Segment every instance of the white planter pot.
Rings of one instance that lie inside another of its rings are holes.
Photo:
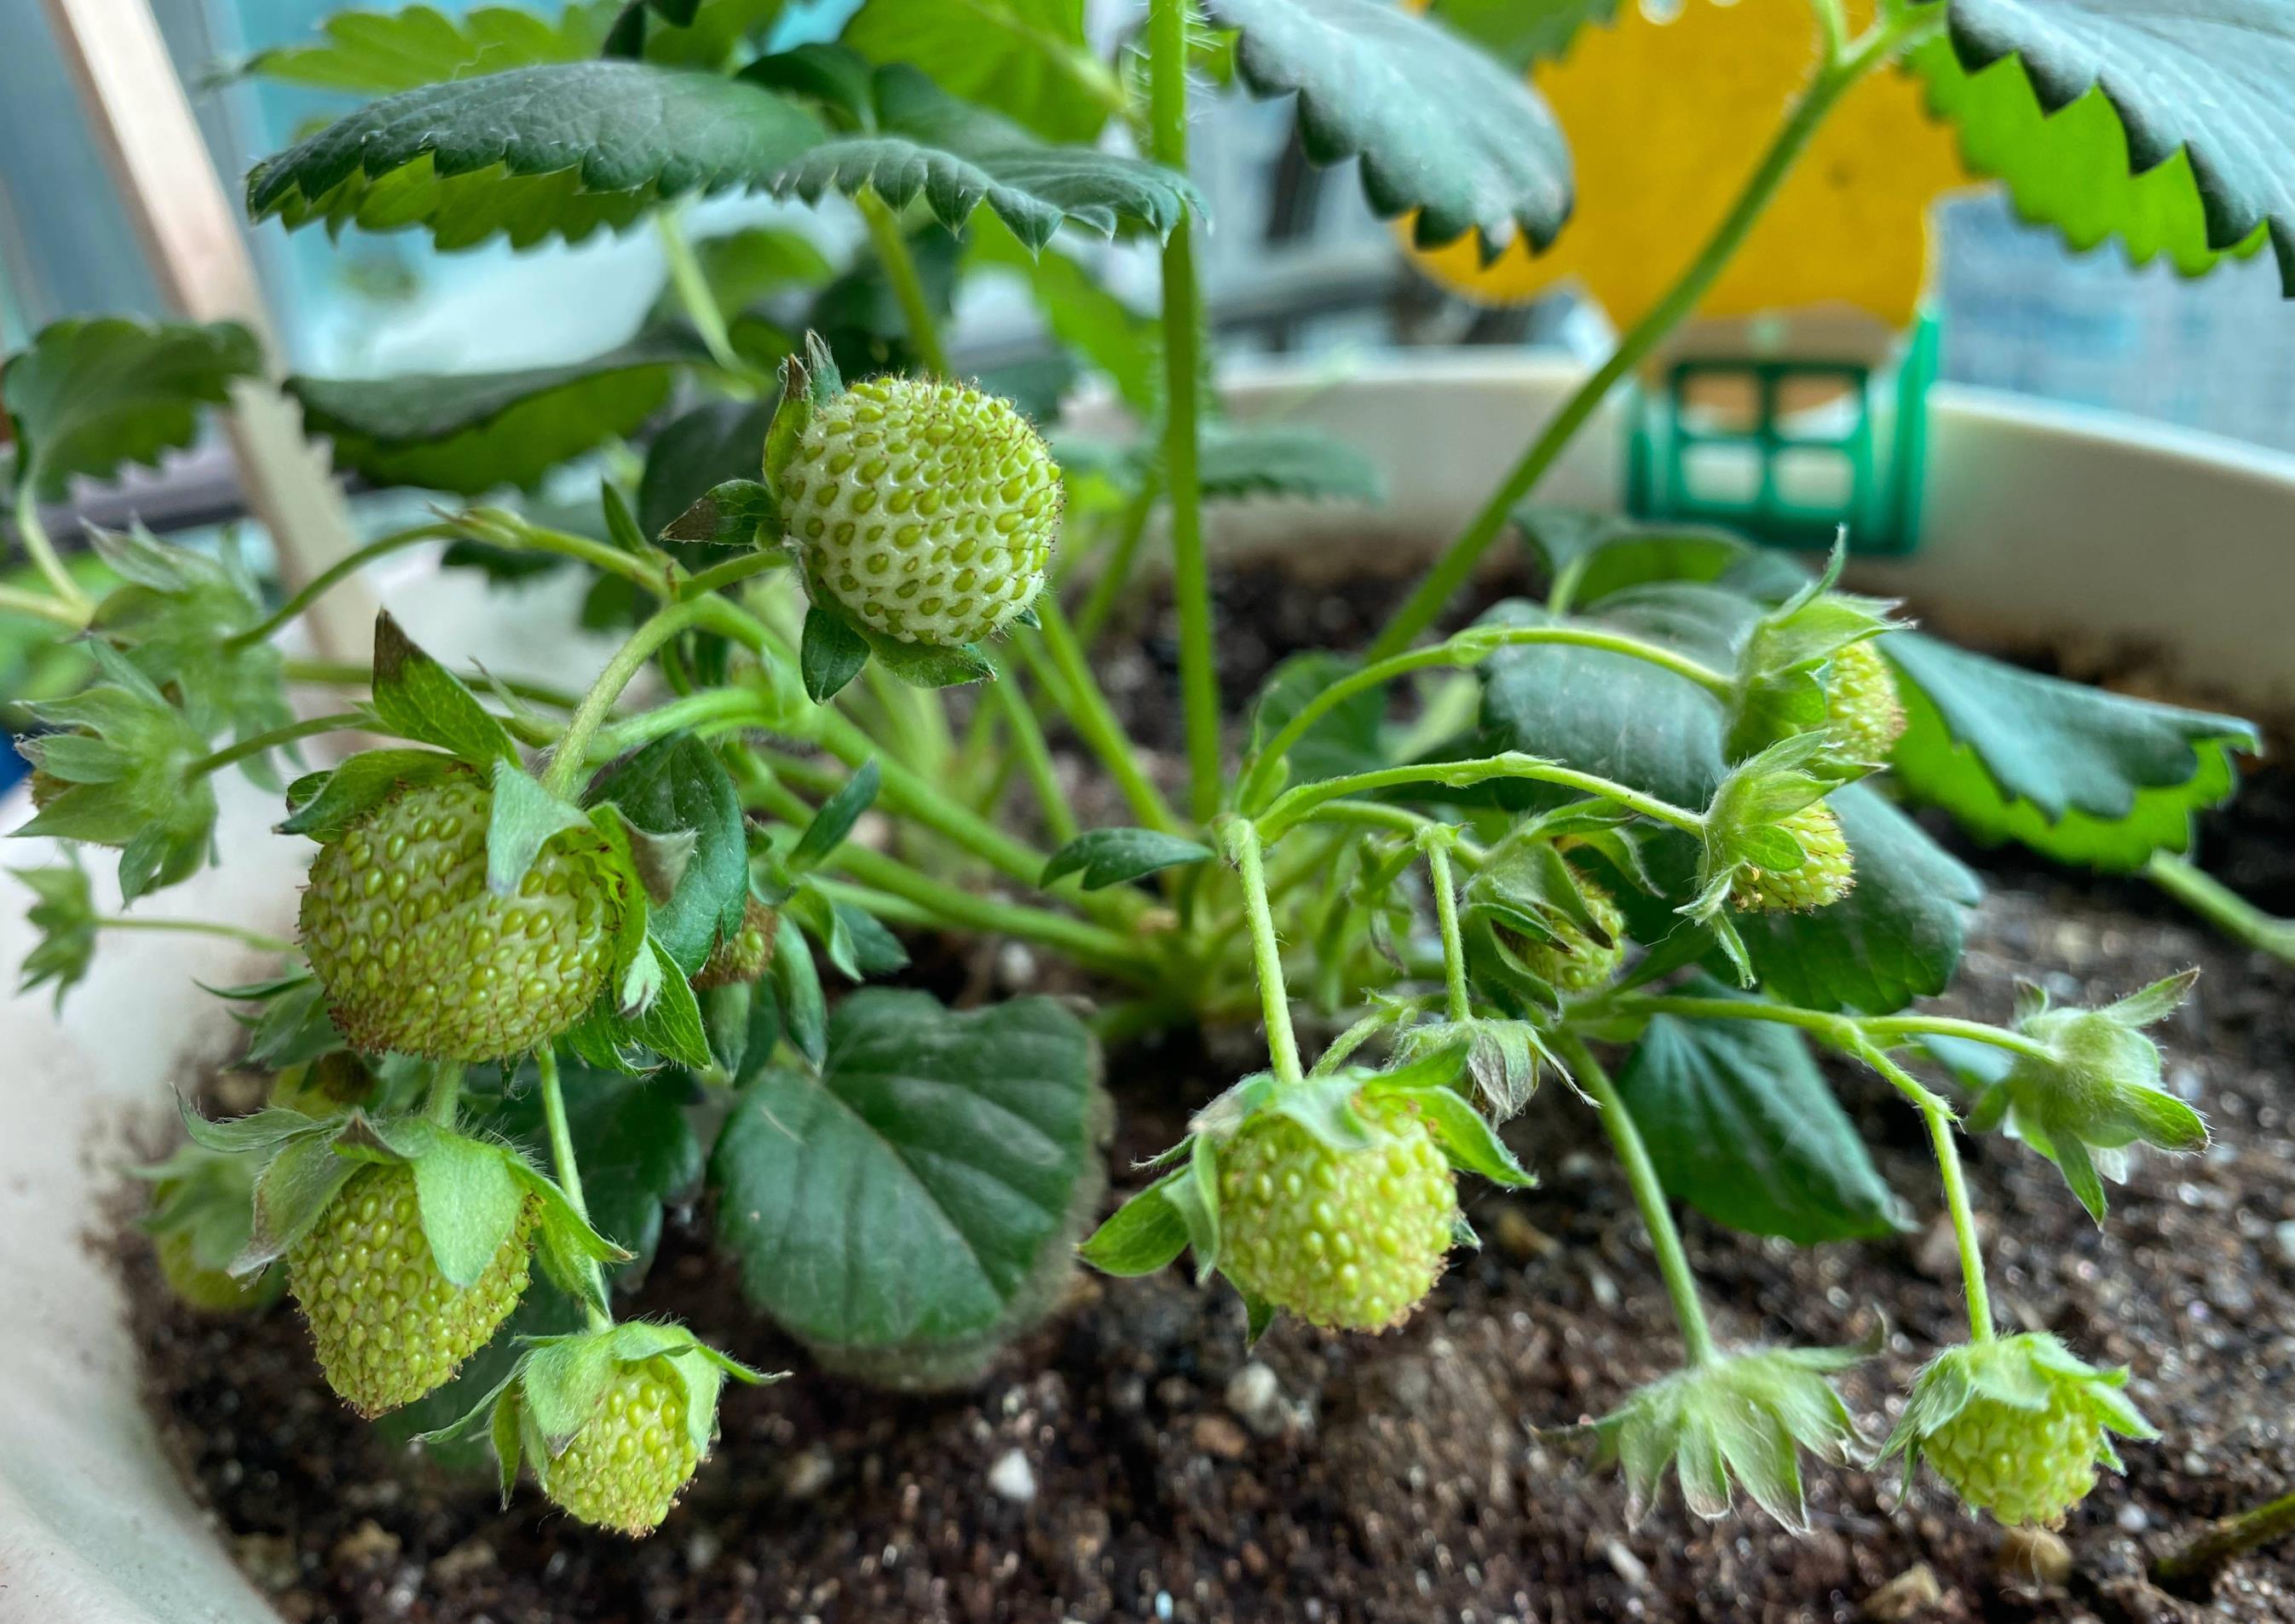
[[[237,1030],[193,978],[222,985],[259,967],[254,954],[200,937],[148,934],[112,937],[59,1019],[43,997],[12,997],[0,1033],[0,1264],[10,1305],[0,1348],[0,1624],[264,1624],[274,1616],[240,1575],[162,1452],[140,1397],[138,1364],[117,1283],[88,1237],[106,1234],[123,1167],[167,1130],[170,1095],[228,1052]],[[2164,652],[2186,677],[2259,706],[2295,696],[2295,461],[2201,437],[1959,388],[1936,391],[1923,552],[1866,574],[1948,631],[1994,641],[2123,639]],[[1429,551],[1457,529],[1580,374],[1568,364],[1470,352],[1395,356],[1332,373],[1298,367],[1256,370],[1229,390],[1237,412],[1311,421],[1360,445],[1386,473],[1392,500],[1380,510],[1276,502],[1223,510],[1215,540],[1233,552],[1280,552],[1322,568]],[[560,588],[519,598],[513,613],[461,578],[404,571],[386,592],[415,638],[445,657],[477,657],[506,673],[584,682],[605,657],[594,639],[566,643],[574,600]],[[224,786],[221,841],[232,862],[153,899],[149,913],[227,918],[264,930],[288,930],[307,843],[268,834],[277,806],[235,781]],[[1540,492],[1550,501],[1607,507],[1621,490],[1618,420],[1597,420]],[[32,942],[18,892],[0,912],[0,972],[11,977]],[[40,862],[45,855],[29,842],[7,853],[12,867]],[[0,829],[28,815],[21,796],[0,810]]]

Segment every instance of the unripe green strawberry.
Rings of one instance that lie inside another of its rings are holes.
[[[1848,894],[1853,883],[1853,860],[1834,811],[1820,800],[1784,816],[1777,825],[1798,843],[1805,855],[1799,868],[1765,870],[1750,865],[1738,869],[1731,886],[1730,903],[1740,910],[1768,911],[1815,910],[1834,903]]]
[[[356,1049],[463,1061],[492,1059],[531,1050],[566,1030],[589,1009],[605,980],[625,908],[622,885],[606,868],[607,843],[586,828],[561,832],[546,844],[512,896],[497,896],[486,888],[486,832],[493,793],[471,774],[460,773],[402,788],[320,851],[300,910],[300,939],[338,1028]]]
[[[699,1457],[688,1426],[688,1391],[666,1359],[657,1357],[619,1367],[597,1412],[543,1472],[545,1491],[554,1502],[584,1522],[637,1537],[659,1526],[695,1472]]]
[[[1527,969],[1564,996],[1586,993],[1606,985],[1622,961],[1627,931],[1623,916],[1607,889],[1580,877],[1579,891],[1589,912],[1610,941],[1605,947],[1570,921],[1556,916],[1548,920],[1559,941],[1540,941],[1500,925],[1507,946]]]
[[[747,902],[741,926],[734,934],[721,937],[699,972],[690,978],[690,984],[698,991],[757,980],[771,965],[777,919],[775,911],[751,897]]]
[[[331,1386],[362,1416],[371,1417],[412,1402],[447,1381],[465,1359],[486,1342],[517,1304],[530,1278],[529,1237],[539,1212],[539,1199],[528,1195],[513,1231],[478,1280],[459,1289],[440,1272],[420,1221],[413,1168],[404,1163],[365,1166],[345,1185],[313,1227],[287,1253],[290,1288],[309,1325],[316,1355]]]
[[[1044,579],[1059,520],[1061,488],[1058,469],[1041,437],[1009,404],[954,382],[889,377],[856,384],[815,411],[780,480],[785,532],[803,547],[810,578],[869,627],[903,641],[943,646],[968,644],[998,632],[1033,601]]]
[[[1457,1210],[1454,1173],[1413,1104],[1374,1096],[1358,1101],[1358,1112],[1383,1138],[1362,1151],[1334,1151],[1292,1118],[1266,1113],[1253,1117],[1218,1153],[1221,1266],[1241,1287],[1276,1307],[1332,1328],[1380,1330],[1401,1323],[1431,1290],[1451,1245]]]
[[[2000,1523],[2054,1526],[2095,1487],[2103,1427],[2087,1411],[2053,1393],[2051,1405],[2042,1409],[2024,1408],[1986,1396],[1973,1397],[1954,1418],[1923,1440],[1923,1457],[1968,1506],[1990,1513]]]
[[[1907,717],[1892,672],[1871,640],[1850,644],[1834,655],[1826,684],[1826,725],[1851,761],[1873,763],[1886,763],[1907,726]]]
[[[189,1307],[205,1313],[232,1313],[260,1308],[276,1301],[284,1288],[283,1276],[275,1267],[245,1280],[201,1261],[198,1255],[198,1236],[190,1229],[173,1229],[153,1236],[154,1250],[162,1277],[175,1295]],[[156,1187],[157,1198],[165,1202],[170,1191],[165,1184]]]

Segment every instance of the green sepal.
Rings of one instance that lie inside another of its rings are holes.
[[[355,753],[331,770],[306,775],[289,785],[285,795],[290,815],[274,828],[277,833],[304,835],[323,844],[331,841],[402,788],[437,781],[459,769],[458,758],[429,749],[385,748]]]
[[[161,1163],[131,1169],[132,1176],[155,1185],[154,1204],[138,1221],[138,1228],[155,1237],[181,1234],[187,1237],[191,1260],[200,1269],[225,1273],[250,1236],[255,1171],[249,1157],[185,1144]]]
[[[63,845],[64,861],[47,868],[8,870],[31,890],[35,899],[26,917],[39,939],[22,961],[18,991],[28,993],[45,983],[53,983],[53,1006],[60,1010],[65,993],[85,978],[93,962],[98,938],[96,911],[87,875],[79,863],[76,846]]]
[[[436,746],[483,770],[499,759],[518,760],[516,745],[500,722],[488,713],[460,679],[412,641],[388,610],[379,611],[374,627],[372,705],[379,719],[390,730],[404,738]]]
[[[793,871],[806,871],[827,861],[845,840],[858,819],[874,802],[881,782],[881,768],[873,755],[858,768],[821,806],[786,856],[787,866]]]
[[[1191,1169],[1184,1168],[1167,1174],[1125,1201],[1079,1248],[1080,1260],[1102,1272],[1122,1278],[1152,1274],[1175,1261],[1188,1245],[1189,1230],[1185,1212],[1172,1198],[1171,1190],[1175,1182],[1191,1177]]]
[[[816,602],[808,607],[801,636],[799,668],[806,693],[817,704],[826,704],[858,676],[870,657],[871,648],[856,625],[838,612]]]
[[[772,488],[758,481],[738,479],[717,483],[684,510],[660,532],[663,541],[756,549],[780,543],[783,535],[780,504]]]
[[[549,842],[560,833],[591,827],[581,810],[551,792],[522,769],[513,758],[500,758],[493,765],[486,843],[486,887],[495,897],[512,897]]]
[[[1777,825],[1779,820],[1824,799],[1836,785],[1813,770],[1830,745],[1829,734],[1811,730],[1782,739],[1731,769],[1718,786],[1705,815],[1695,899],[1677,910],[1694,923],[1711,925],[1747,985],[1752,984],[1752,967],[1723,910],[1738,872],[1749,867],[1785,873],[1800,869],[1807,856],[1798,842]]]
[[[1401,1085],[1375,1079],[1362,1089],[1367,1097],[1406,1098],[1418,1106],[1429,1132],[1454,1168],[1475,1173],[1501,1187],[1522,1188],[1535,1186],[1537,1179],[1521,1166],[1486,1119],[1455,1089],[1442,1085],[1421,1086]]]
[[[1568,1082],[1568,1073],[1548,1049],[1540,1028],[1530,1021],[1492,1016],[1470,1016],[1463,1021],[1436,1020],[1409,1027],[1397,1037],[1393,1050],[1395,1060],[1405,1063],[1439,1053],[1465,1051],[1464,1072],[1495,1119],[1504,1121],[1519,1113],[1534,1095],[1542,1070],[1550,1068]]]
[[[1845,561],[1845,539],[1837,539],[1824,571],[1758,620],[1740,647],[1724,748],[1732,760],[1753,755],[1784,737],[1825,726],[1827,710],[1824,669],[1842,649],[1902,627],[1891,616],[1895,602],[1832,591]],[[1852,777],[1870,765],[1842,763],[1839,771]]]
[[[777,920],[775,947],[768,973],[788,1041],[816,1070],[826,1062],[827,1006],[811,950],[796,921],[783,913]]]

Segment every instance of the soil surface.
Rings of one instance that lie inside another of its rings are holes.
[[[635,1546],[554,1516],[528,1489],[503,1513],[489,1481],[451,1476],[354,1419],[325,1390],[292,1309],[225,1322],[197,1318],[167,1296],[144,1248],[123,1245],[154,1408],[193,1488],[286,1619],[460,1624],[743,1624],[782,1621],[1213,1620],[1561,1624],[1572,1620],[2295,1620],[2295,1548],[2234,1564],[2204,1607],[2163,1595],[2143,1571],[2208,1519],[2253,1506],[2295,1483],[2295,970],[2226,945],[2141,886],[2096,884],[2009,854],[1965,852],[1993,884],[1947,1011],[2005,1020],[2018,976],[2042,980],[2060,999],[2104,1000],[2193,962],[2205,967],[2195,999],[2163,1030],[2170,1085],[2209,1114],[2217,1143],[2198,1157],[2142,1161],[2097,1229],[2044,1161],[1996,1136],[1966,1146],[2001,1315],[2135,1371],[2130,1394],[2161,1429],[2051,1538],[2004,1537],[1926,1482],[1900,1500],[1896,1475],[1810,1468],[1811,1536],[1795,1539],[1751,1514],[1700,1522],[1670,1499],[1631,1526],[1620,1485],[1550,1430],[1605,1410],[1678,1352],[1646,1238],[1590,1113],[1564,1089],[1548,1089],[1507,1131],[1542,1187],[1510,1196],[1473,1187],[1467,1210],[1487,1246],[1460,1259],[1407,1327],[1376,1338],[1335,1338],[1285,1320],[1250,1351],[1235,1298],[1174,1272],[1135,1282],[1079,1279],[1066,1309],[968,1395],[894,1399],[823,1375],[741,1302],[699,1206],[675,1213],[635,1312],[669,1314],[788,1381],[725,1393],[722,1440],[662,1534]],[[1851,1406],[1878,1438],[1926,1353],[1963,1333],[1953,1248],[1917,1122],[1878,1081],[1844,1068],[1833,1074],[1887,1176],[1924,1226],[1901,1239],[1801,1251],[1685,1219],[1688,1248],[1726,1340],[1850,1342],[1885,1318],[1885,1351],[1845,1382]],[[1115,1204],[1199,1103],[1254,1062],[1246,1042],[1187,1032],[1118,1057]],[[1384,590],[1316,595],[1251,575],[1229,582],[1225,658],[1238,698],[1284,648],[1358,640],[1384,604]],[[2213,858],[2229,877],[2288,885],[2291,790],[2280,779],[2214,827]],[[1109,674],[1150,735],[1163,649],[1155,631]]]

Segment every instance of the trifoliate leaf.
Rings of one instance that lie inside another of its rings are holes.
[[[1882,643],[1883,656],[1895,666],[1909,724],[1891,758],[1897,775],[1915,797],[1943,806],[1983,840],[2013,838],[2054,858],[2114,869],[2138,869],[2154,850],[2187,850],[2193,813],[2227,799],[2237,780],[2232,755],[2259,745],[2253,725],[2236,718],[2162,705],[2027,672],[1920,635],[1899,632]]]
[[[506,486],[530,486],[559,465],[614,439],[633,436],[666,404],[680,369],[708,359],[697,341],[665,331],[578,362],[496,373],[407,375],[379,379],[289,379],[286,388],[303,405],[307,430],[331,439],[337,461],[382,485],[407,485],[470,495]]]
[[[1487,258],[1518,234],[1541,249],[1554,239],[1572,210],[1572,186],[1568,150],[1550,112],[1529,86],[1440,24],[1409,11],[1365,0],[1206,0],[1205,14],[1215,26],[1240,30],[1237,73],[1256,97],[1298,94],[1300,135],[1309,159],[1324,165],[1360,157],[1362,184],[1374,212],[1385,218],[1416,210],[1415,239],[1428,248],[1474,233]]]
[[[2187,275],[2272,243],[2287,294],[2295,298],[2295,13],[2265,0],[1950,0],[1948,38],[1923,46],[1911,61],[1931,86],[1932,105],[1959,126],[1964,156],[1977,173],[2001,177],[2023,217],[2055,225],[2077,249],[2118,236],[2138,264],[2163,252]]]
[[[63,319],[43,329],[0,370],[0,396],[15,426],[14,483],[49,501],[62,501],[74,477],[110,479],[128,462],[156,466],[163,452],[185,448],[198,437],[201,408],[227,404],[233,382],[259,374],[262,358],[253,336],[237,322],[147,324],[123,318]]]
[[[916,68],[902,63],[875,69],[868,81],[868,99],[853,112],[859,127],[818,144],[783,168],[772,182],[777,193],[814,202],[831,191],[850,196],[868,187],[898,208],[921,197],[932,217],[952,232],[961,228],[983,202],[1028,248],[1041,248],[1065,221],[1109,237],[1125,226],[1167,237],[1189,210],[1203,213],[1202,200],[1189,179],[1161,166],[1089,148],[1049,146],[999,114],[949,96]],[[787,88],[804,84],[786,53],[751,66],[743,78]]]
[[[825,134],[813,116],[785,96],[736,80],[633,61],[598,61],[533,67],[404,92],[373,103],[258,166],[249,178],[249,211],[257,221],[277,216],[290,228],[323,220],[334,233],[353,223],[374,230],[424,226],[442,249],[467,248],[504,233],[516,247],[625,227],[660,202],[682,195],[764,187]]]
[[[281,45],[256,53],[234,67],[233,74],[370,97],[541,63],[582,61],[598,55],[620,0],[578,0],[551,19],[509,6],[484,5],[453,18],[425,4],[394,12],[344,11],[322,22],[320,42]]]

